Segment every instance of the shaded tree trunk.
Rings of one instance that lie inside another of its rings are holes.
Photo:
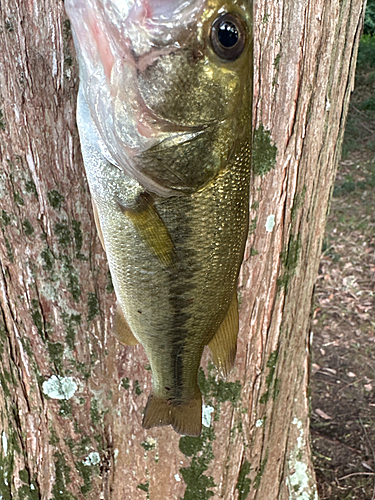
[[[0,0],[0,265],[0,348],[2,359],[0,374],[0,494],[2,499],[145,499],[202,499],[209,498],[275,500],[317,498],[310,456],[308,421],[308,329],[311,298],[317,271],[327,210],[340,150],[363,16],[363,0],[257,2],[254,9],[254,114],[255,136],[249,238],[239,284],[241,299],[241,328],[236,366],[228,382],[218,380],[210,364],[199,376],[204,397],[206,421],[200,438],[180,437],[169,428],[142,430],[141,419],[152,379],[142,346],[123,348],[110,333],[115,300],[105,258],[96,233],[75,123],[77,69],[69,24],[61,2]]]

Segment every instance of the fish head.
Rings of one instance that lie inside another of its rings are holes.
[[[120,167],[148,190],[161,196],[170,196],[192,192],[201,189],[249,145],[251,133],[252,67],[252,4],[250,0],[66,0],[65,5],[72,24],[80,65],[80,80],[91,115],[105,146],[110,161]]]

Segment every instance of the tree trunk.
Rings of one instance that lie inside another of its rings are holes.
[[[200,380],[205,402],[205,424],[200,438],[181,437],[168,428],[145,430],[141,427],[142,414],[152,379],[143,347],[120,347],[110,332],[115,301],[106,260],[96,233],[75,123],[77,68],[69,24],[61,2],[0,0],[0,162],[0,265],[0,347],[2,358],[0,373],[0,498],[7,499],[166,499],[204,500],[209,498],[273,500],[317,498],[310,453],[308,422],[308,390],[309,312],[328,206],[339,155],[354,71],[363,14],[363,0],[299,0],[272,2],[261,0],[254,7],[254,119],[255,131],[249,238],[240,278],[241,326],[236,366],[228,382],[219,380],[205,355]]]

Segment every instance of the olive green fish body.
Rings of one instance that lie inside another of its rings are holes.
[[[167,265],[151,250],[123,207],[136,207],[137,201],[144,190],[142,186],[105,160],[96,161],[96,170],[90,169],[88,176],[92,194],[97,207],[116,294],[131,330],[145,349],[151,364],[154,381],[154,393],[178,400],[191,397],[196,392],[197,372],[204,346],[208,344],[223,320],[237,286],[238,273],[242,258],[248,223],[248,195],[250,174],[249,153],[250,143],[244,143],[236,159],[204,188],[190,195],[166,198],[155,197],[153,203],[170,236],[173,246],[171,253],[171,263]],[[81,133],[81,141],[87,156],[89,147],[89,138]]]
[[[133,42],[132,51],[125,43],[121,58],[116,61],[114,48],[102,42],[103,33],[95,32],[101,21],[84,12],[98,48],[99,70],[89,72],[92,47],[84,42],[89,30],[81,34],[76,26],[76,43],[81,51],[81,82],[78,103],[78,124],[84,161],[98,223],[107,255],[117,299],[126,322],[134,336],[145,348],[153,373],[153,390],[147,405],[143,423],[145,427],[171,424],[180,433],[199,435],[201,423],[201,395],[196,381],[203,349],[208,344],[226,373],[236,355],[233,340],[227,342],[228,332],[238,327],[236,292],[238,275],[247,234],[250,172],[252,83],[251,78],[251,4],[245,0],[225,2],[199,0],[192,2],[191,24],[183,9],[183,27],[169,44],[153,40],[146,55],[142,56],[142,37]],[[224,38],[224,49],[215,37],[215,29],[231,30],[234,25],[242,47]],[[67,0],[68,12],[74,2],[84,5],[84,0]]]

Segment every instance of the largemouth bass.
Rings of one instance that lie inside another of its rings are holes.
[[[126,344],[142,343],[149,360],[153,377],[153,387],[144,413],[143,426],[147,428],[171,424],[178,433],[195,436],[201,432],[202,402],[197,376],[204,347],[209,346],[215,363],[222,374],[227,375],[234,364],[238,329],[237,280],[247,234],[250,172],[252,79],[252,4],[250,0],[64,0],[71,21],[80,67],[80,83],[77,118],[83,157],[92,198],[96,225],[107,256],[118,303],[114,329],[119,340]]]

